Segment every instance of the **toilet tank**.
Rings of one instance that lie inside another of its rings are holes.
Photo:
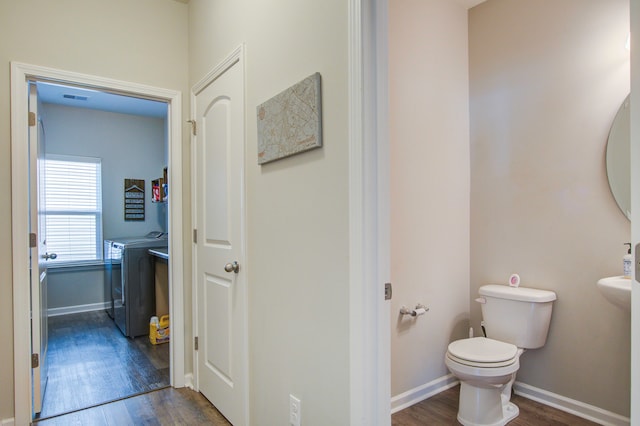
[[[556,298],[556,294],[551,291],[522,287],[512,287],[505,285],[498,285],[492,284],[479,287],[479,291],[482,314],[487,337],[504,342],[512,343],[520,348],[533,349],[544,346],[547,336],[551,317],[553,302]]]

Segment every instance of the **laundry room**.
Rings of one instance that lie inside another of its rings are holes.
[[[40,417],[45,418],[169,385],[169,345],[155,334],[150,338],[150,322],[162,323],[168,331],[168,218],[169,188],[167,175],[168,159],[168,107],[166,103],[56,84],[38,82],[38,119],[40,142],[44,142],[44,156],[37,166],[45,178],[39,189],[41,222],[46,223],[47,249],[47,277],[46,314],[48,318],[48,375]],[[74,361],[76,348],[83,354]]]

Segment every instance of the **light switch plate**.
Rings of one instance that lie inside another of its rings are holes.
[[[290,426],[301,426],[301,400],[290,394]]]

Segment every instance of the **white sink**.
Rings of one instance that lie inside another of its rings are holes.
[[[613,277],[601,278],[597,283],[597,287],[605,298],[610,302],[621,308],[622,308],[629,312],[631,311],[631,279],[620,276]]]

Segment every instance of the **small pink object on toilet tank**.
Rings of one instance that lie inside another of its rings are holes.
[[[519,287],[520,282],[520,278],[518,274],[512,274],[509,279],[509,286],[514,287]]]

